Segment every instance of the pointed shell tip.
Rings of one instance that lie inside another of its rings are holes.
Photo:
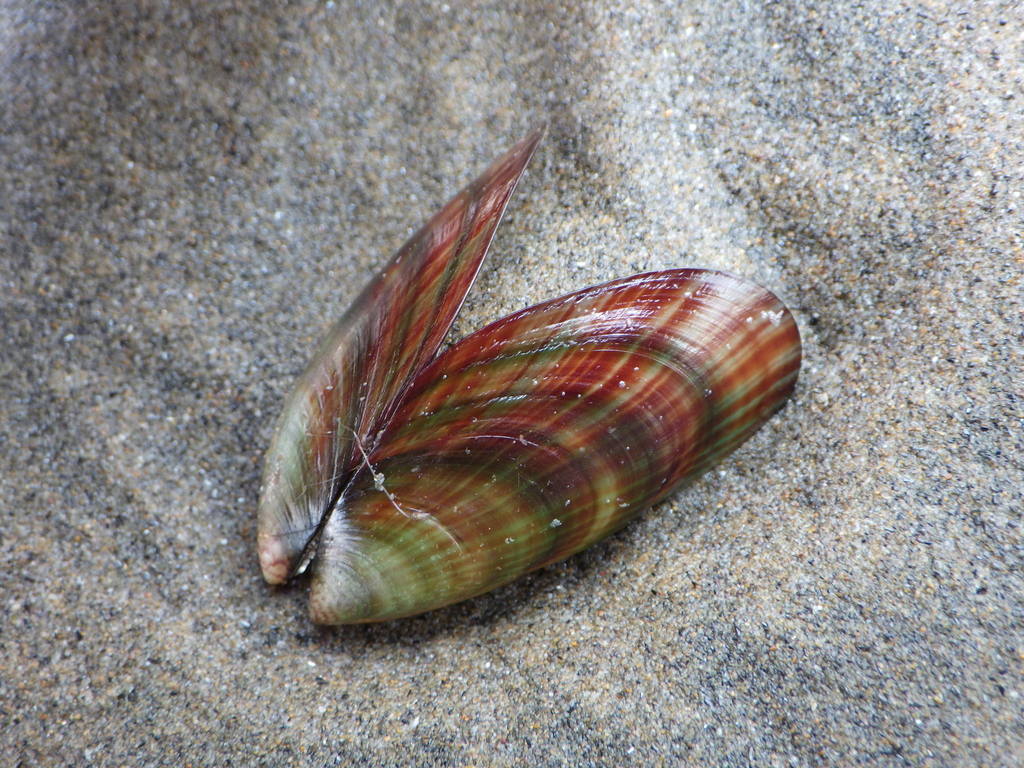
[[[288,580],[289,572],[289,560],[279,538],[265,536],[260,534],[258,544],[260,565],[264,579],[268,584],[275,585],[283,584]]]

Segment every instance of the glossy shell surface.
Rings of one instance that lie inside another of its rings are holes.
[[[569,556],[608,535],[734,450],[783,404],[794,388],[800,364],[800,336],[790,313],[772,293],[749,281],[714,270],[680,269],[632,276],[558,298],[510,315],[435,354],[477,270],[504,206],[539,137],[536,133],[514,147],[411,240],[336,325],[292,393],[267,457],[260,511],[260,557],[266,580],[277,584],[311,565],[311,615],[316,622],[333,624],[384,620],[416,614],[489,591],[527,572]]]

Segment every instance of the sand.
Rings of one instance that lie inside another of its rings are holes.
[[[12,0],[0,4],[0,689],[2,765],[591,766],[1018,765],[1024,758],[1024,466],[1024,288],[1024,14],[1018,2],[550,3],[130,2],[54,5]],[[458,335],[525,305],[607,279],[669,266],[711,266],[750,276],[775,291],[795,310],[806,347],[797,396],[755,439],[691,487],[592,550],[484,597],[405,622],[325,630],[308,622],[304,587],[272,589],[262,583],[253,549],[260,462],[282,399],[323,331],[407,235],[505,147],[542,121],[550,126],[455,330]]]

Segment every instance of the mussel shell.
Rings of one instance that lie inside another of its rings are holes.
[[[505,207],[542,133],[537,130],[502,156],[409,240],[331,330],[289,396],[267,455],[258,513],[260,562],[266,581],[280,584],[312,564],[311,613],[314,621],[331,624],[385,620],[420,613],[494,589],[524,573],[569,556],[616,530],[646,507],[661,500],[737,447],[784,403],[794,387],[800,363],[800,337],[791,314],[773,294],[750,282],[715,270],[684,269],[632,276],[540,304],[493,323],[437,356],[437,352],[481,264]]]
[[[357,444],[369,442],[384,427],[411,379],[431,360],[447,333],[477,273],[504,210],[543,132],[538,129],[507,151],[408,240],[331,329],[287,399],[265,459],[258,514],[258,550],[264,578],[270,583],[281,583],[306,567],[326,512],[332,508],[361,459]]]
[[[683,269],[634,276],[571,294],[513,314],[462,340],[418,373],[327,518],[316,546],[310,602],[313,620],[330,624],[385,620],[419,613],[489,591],[524,573],[572,555],[615,530],[735,449],[783,404],[794,388],[800,363],[800,336],[791,314],[774,295],[754,283],[717,271]]]

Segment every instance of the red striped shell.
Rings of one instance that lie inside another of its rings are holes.
[[[512,149],[411,241],[333,331],[293,393],[268,457],[260,511],[260,552],[266,580],[277,583],[312,560],[311,614],[320,623],[375,621],[415,614],[486,592],[524,573],[569,556],[616,530],[645,508],[660,501],[738,446],[784,403],[794,387],[800,363],[800,339],[793,317],[775,296],[751,282],[713,270],[683,269],[633,276],[551,300],[498,320],[432,359],[476,271],[504,205],[539,137],[536,133]],[[404,273],[397,287],[389,287],[398,269]]]

